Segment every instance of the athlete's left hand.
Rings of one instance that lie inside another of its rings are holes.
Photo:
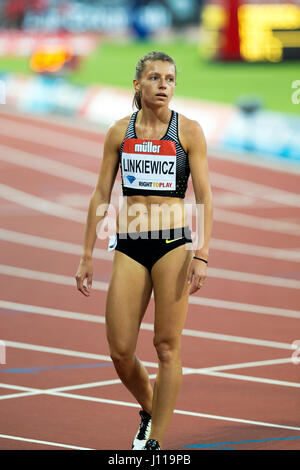
[[[203,262],[199,260],[193,259],[191,262],[188,273],[188,284],[191,286],[189,294],[191,295],[192,294],[202,287],[205,281],[206,277],[207,265]]]

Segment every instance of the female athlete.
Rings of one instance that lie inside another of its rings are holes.
[[[135,91],[134,102],[138,110],[131,115],[119,120],[109,128],[105,140],[103,158],[97,183],[91,197],[87,218],[82,255],[76,275],[77,289],[86,296],[90,295],[93,275],[92,252],[97,236],[97,231],[107,212],[103,211],[98,216],[97,207],[108,208],[115,179],[120,165],[122,178],[123,204],[117,217],[112,275],[106,300],[106,331],[111,358],[120,379],[141,406],[140,415],[141,419],[138,431],[132,442],[132,449],[160,450],[172,416],[182,381],[181,350],[181,336],[188,308],[188,297],[203,286],[206,275],[213,216],[213,208],[206,149],[206,141],[201,127],[198,123],[170,109],[169,105],[174,93],[176,82],[176,66],[173,59],[165,53],[152,51],[138,61],[133,85]],[[153,343],[157,353],[158,371],[153,389],[146,369],[135,353],[140,326],[153,290],[155,310]],[[203,224],[197,228],[203,233],[202,241],[194,248],[189,227],[186,223],[184,201],[189,175],[191,175],[196,205],[203,207]],[[83,283],[87,277],[87,287]]]

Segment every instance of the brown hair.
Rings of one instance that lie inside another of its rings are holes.
[[[165,61],[170,63],[174,65],[175,69],[175,77],[177,72],[176,67],[176,65],[174,59],[165,53],[163,52],[155,51],[151,51],[145,55],[140,58],[136,65],[135,73],[135,77],[133,77],[137,80],[140,80],[142,73],[144,70],[146,66],[146,62],[149,61]],[[141,96],[140,92],[135,92],[135,94],[133,100],[133,106],[137,106],[135,107],[140,110],[142,107]]]

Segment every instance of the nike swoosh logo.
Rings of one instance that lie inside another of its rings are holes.
[[[184,237],[179,237],[181,238],[177,238],[172,240],[166,239],[166,243],[170,243],[175,241],[178,240],[182,239]]]

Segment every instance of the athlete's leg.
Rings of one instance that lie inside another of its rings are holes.
[[[152,406],[152,422],[150,438],[158,440],[161,446],[175,407],[176,400],[180,389],[182,378],[182,370],[180,353],[181,347],[181,336],[188,308],[189,286],[187,282],[187,275],[192,256],[192,251],[186,249],[184,244],[169,252],[156,262],[151,272],[154,290],[155,308],[154,343],[157,352],[159,368],[154,388],[154,394]]]
[[[146,370],[135,354],[135,352],[140,325],[150,299],[152,288],[152,281],[149,272],[145,267],[123,253],[115,251],[112,276],[107,296],[106,307],[106,328],[107,336],[111,357],[118,375],[123,383],[134,396],[144,410],[151,414],[153,393],[149,378]]]

